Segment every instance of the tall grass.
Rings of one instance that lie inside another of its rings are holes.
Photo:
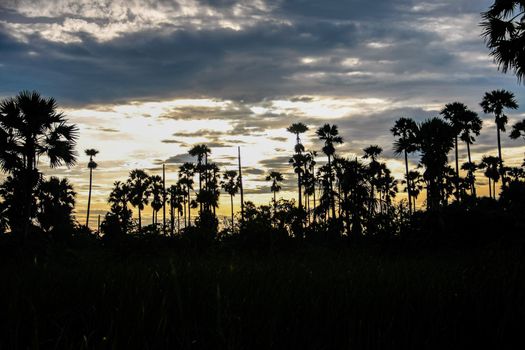
[[[270,348],[303,349],[446,348],[479,344],[498,347],[525,334],[525,259],[523,244],[505,245],[493,243],[487,246],[464,250],[447,249],[422,252],[370,245],[346,248],[299,247],[272,253],[245,251],[227,247],[213,247],[198,251],[167,246],[159,247],[118,249],[95,246],[84,248],[50,250],[39,254],[5,254],[0,260],[0,348],[117,349],[243,349]]]

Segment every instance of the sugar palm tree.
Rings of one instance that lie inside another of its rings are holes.
[[[481,103],[480,104],[485,114],[486,113],[494,113],[497,133],[497,139],[499,163],[500,174],[502,177],[504,187],[505,183],[503,173],[503,161],[501,147],[500,131],[505,132],[505,127],[508,121],[508,117],[503,112],[504,108],[513,109],[517,109],[518,105],[516,101],[513,93],[505,90],[494,90],[485,94]]]
[[[233,170],[228,170],[223,175],[223,180],[221,183],[221,187],[230,195],[231,203],[231,223],[232,231],[233,233],[234,223],[233,197],[238,193],[239,189],[239,180],[237,176],[237,171]]]
[[[339,136],[338,127],[335,125],[325,124],[316,131],[316,135],[318,136],[320,140],[324,141],[324,145],[322,149],[323,153],[327,156],[328,160],[327,166],[328,178],[329,191],[330,191],[329,199],[332,212],[332,217],[335,218],[335,204],[333,186],[333,179],[332,158],[335,153],[335,144],[342,144],[343,140],[341,136]]]
[[[427,183],[427,209],[434,211],[439,210],[445,200],[443,184],[445,179],[448,161],[447,156],[454,146],[454,138],[455,132],[449,124],[438,118],[433,118],[423,122],[419,127],[418,138],[418,147],[421,153],[420,163],[425,167],[424,178]]]
[[[408,162],[408,154],[415,152],[417,149],[417,143],[416,139],[418,130],[418,127],[415,121],[409,118],[399,118],[395,123],[391,131],[394,136],[398,137],[394,144],[394,150],[395,154],[404,154],[405,164],[405,177],[407,182],[410,181]],[[412,195],[411,191],[412,187],[408,182],[407,185],[407,192],[409,207],[409,213],[412,213]]]
[[[287,128],[287,131],[295,135],[296,135],[295,155],[290,159],[290,163],[294,165],[294,170],[298,177],[298,205],[301,210],[302,207],[302,180],[304,161],[304,157],[302,154],[304,151],[304,147],[301,142],[300,135],[308,131],[308,127],[302,123],[295,123]]]
[[[74,165],[76,161],[76,154],[74,150],[79,131],[76,126],[68,123],[64,115],[57,111],[56,101],[52,98],[44,98],[37,92],[22,91],[16,97],[4,99],[0,103],[0,169],[7,173],[12,174],[21,185],[17,186],[20,190],[17,197],[21,198],[22,207],[20,213],[21,220],[20,227],[15,228],[15,231],[21,231],[26,238],[34,214],[35,200],[34,194],[39,177],[38,162],[41,156],[45,156],[49,161],[49,166],[53,168],[63,165],[70,166]]]
[[[113,188],[109,196],[108,201],[111,207],[111,212],[115,214],[124,229],[123,232],[125,232],[131,225],[131,218],[132,214],[130,209],[128,208],[128,204],[131,196],[129,184],[124,182],[116,181],[113,186]]]
[[[158,175],[154,175],[149,177],[149,191],[152,196],[152,199],[150,204],[152,208],[152,224],[155,225],[158,223],[158,210],[162,209],[163,203],[163,190],[162,177]]]
[[[471,157],[471,150],[470,146],[475,140],[475,136],[479,136],[482,128],[483,122],[478,116],[476,112],[467,109],[463,114],[461,120],[461,128],[460,139],[466,143],[467,149],[468,163],[473,163]],[[471,191],[473,196],[476,197],[475,181],[474,172],[472,171],[467,175],[471,177]]]
[[[195,172],[195,166],[191,163],[187,162],[183,163],[179,169],[179,182],[182,187],[187,197],[187,210],[185,210],[188,221],[189,222],[185,225],[186,227],[191,226],[191,207],[192,203],[191,198],[191,192],[193,189],[194,180],[193,180]]]
[[[449,122],[454,132],[454,140],[455,162],[455,174],[456,200],[460,200],[459,189],[460,185],[459,176],[459,166],[458,143],[458,139],[462,131],[463,117],[468,108],[465,104],[458,102],[455,102],[444,105],[446,106],[441,110],[440,114]]]
[[[266,181],[271,181],[272,183],[270,187],[270,189],[273,194],[273,198],[274,216],[275,216],[277,206],[276,195],[281,189],[281,185],[279,183],[285,180],[284,179],[283,174],[277,171],[271,171],[266,177]]]
[[[89,227],[90,206],[91,202],[92,184],[92,176],[93,170],[97,168],[97,164],[93,159],[99,152],[98,150],[92,149],[87,149],[84,151],[86,155],[90,157],[89,160],[88,164],[89,172],[89,183],[88,202],[87,206],[86,223],[86,227]]]
[[[192,157],[197,157],[197,165],[194,170],[199,174],[199,193],[202,189],[202,183],[203,177],[202,175],[205,169],[205,165],[203,162],[207,163],[207,157],[212,151],[204,144],[199,144],[201,145],[196,145],[191,148],[188,152]],[[202,213],[202,202],[200,206],[200,210]]]
[[[518,122],[513,125],[512,130],[510,134],[510,138],[514,139],[523,138],[525,141],[525,119],[522,119],[524,120]],[[523,166],[525,166],[525,162],[524,160]]]
[[[73,214],[75,203],[75,198],[76,194],[72,186],[67,179],[60,179],[56,177],[52,177],[48,180],[44,180],[39,184],[36,195],[37,199],[37,218],[41,228],[46,232],[61,230],[73,226]]]
[[[490,198],[496,199],[496,184],[499,180],[500,176],[500,172],[498,170],[499,158],[492,156],[483,156],[479,168],[481,169],[485,169],[484,175],[488,178],[489,182],[489,194]]]
[[[525,20],[525,3],[521,0],[495,0],[493,5],[487,11],[482,13],[483,21],[481,24],[484,29],[483,35],[484,35],[487,47],[491,50],[490,54],[498,65],[498,68],[504,73],[511,69],[517,77],[518,81],[522,81],[525,76],[525,62],[523,58],[523,39],[525,36],[525,27],[523,24]]]
[[[178,227],[177,232],[180,233],[180,216],[183,211],[185,193],[181,187],[182,186],[178,183],[170,186],[167,190],[167,193],[169,198],[170,212],[171,234],[173,237],[175,226],[175,210],[177,213],[177,225]]]
[[[368,171],[371,188],[369,204],[369,214],[372,214],[374,211],[376,202],[375,201],[375,188],[377,184],[381,171],[381,164],[377,160],[378,156],[382,153],[382,148],[376,145],[372,145],[362,150],[364,151],[363,159],[370,159],[370,162],[368,166]]]
[[[141,213],[145,206],[149,203],[150,189],[150,178],[144,170],[136,169],[130,172],[127,184],[130,190],[130,202],[133,207],[138,207],[139,231],[141,231],[142,224],[141,217]]]

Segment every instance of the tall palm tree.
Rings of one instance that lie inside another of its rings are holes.
[[[524,120],[518,122],[513,125],[512,130],[510,134],[510,137],[513,139],[517,139],[521,137],[525,140],[525,119],[522,119]],[[525,158],[524,161],[523,165],[525,168]]]
[[[0,103],[0,169],[15,176],[17,182],[21,184],[18,196],[23,204],[20,213],[21,225],[15,229],[23,232],[24,238],[28,234],[34,212],[35,202],[34,194],[39,177],[38,166],[38,161],[41,156],[46,156],[49,161],[49,166],[54,168],[64,164],[69,167],[76,163],[76,154],[74,150],[78,134],[78,128],[73,124],[68,124],[64,115],[57,111],[56,101],[52,98],[44,98],[37,92],[22,91],[16,97],[4,99]]]
[[[369,162],[368,169],[369,179],[371,186],[370,198],[369,203],[369,214],[373,214],[375,207],[375,195],[374,191],[376,186],[382,170],[381,165],[377,160],[378,156],[382,153],[382,148],[377,145],[372,145],[362,150],[364,151],[363,159],[370,159],[370,164]]]
[[[494,90],[485,94],[481,103],[480,104],[485,114],[486,113],[494,113],[497,132],[497,139],[499,163],[499,168],[503,183],[505,187],[505,178],[503,172],[503,163],[501,147],[500,131],[505,132],[505,127],[508,121],[508,117],[503,112],[503,108],[513,109],[517,109],[518,105],[516,101],[513,93],[505,90]]]
[[[462,103],[458,102],[455,102],[444,105],[446,106],[441,110],[440,114],[449,122],[454,132],[454,139],[455,161],[455,174],[456,200],[460,200],[459,189],[460,185],[459,174],[459,166],[458,143],[458,139],[462,131],[463,117],[465,113],[468,109],[466,105]]]
[[[287,131],[295,135],[296,135],[295,155],[290,159],[290,163],[294,165],[294,169],[297,174],[298,178],[298,201],[299,209],[303,208],[302,207],[302,180],[304,161],[304,157],[302,154],[304,151],[304,147],[301,142],[300,134],[304,133],[309,130],[306,125],[302,123],[295,123],[287,128]]]
[[[487,47],[491,50],[490,54],[498,65],[498,68],[504,73],[511,69],[517,77],[518,81],[522,81],[525,76],[525,61],[523,58],[523,39],[525,36],[525,26],[523,25],[525,18],[525,3],[521,0],[495,0],[493,5],[487,11],[482,13],[483,21],[481,24],[484,29],[483,35],[484,35]]]
[[[404,154],[405,162],[405,177],[407,182],[411,181],[410,180],[408,162],[408,154],[415,152],[417,149],[417,143],[416,139],[418,131],[418,127],[415,121],[409,118],[399,118],[395,123],[391,131],[393,135],[399,138],[394,142],[394,150],[395,154]],[[412,187],[408,182],[407,185],[407,191],[409,207],[409,213],[412,214],[412,195],[411,191]]]
[[[84,151],[86,155],[90,157],[89,160],[88,164],[89,172],[89,183],[88,202],[87,206],[86,223],[86,227],[89,227],[90,205],[91,201],[92,185],[92,174],[93,170],[97,168],[97,164],[93,159],[99,152],[98,150],[92,149],[87,149]]]
[[[170,212],[171,234],[172,237],[174,233],[175,220],[174,215],[176,209],[177,212],[177,225],[178,227],[177,232],[180,233],[180,216],[183,211],[185,193],[183,189],[181,188],[180,184],[175,184],[177,185],[172,185],[167,189],[167,193],[169,197]]]
[[[496,199],[496,184],[500,177],[500,173],[498,170],[499,158],[492,156],[483,156],[481,162],[479,166],[480,169],[485,169],[484,175],[488,178],[489,182],[489,194],[490,198]]]
[[[335,153],[335,144],[342,144],[343,140],[341,136],[339,136],[338,127],[335,125],[325,124],[317,130],[316,133],[320,140],[324,141],[324,145],[322,149],[323,153],[327,156],[328,160],[327,166],[329,187],[330,192],[329,199],[332,212],[332,217],[335,218],[335,204],[333,186],[333,171],[331,162],[333,157]]]
[[[150,189],[150,178],[144,170],[136,169],[130,172],[128,180],[128,184],[130,191],[130,201],[131,205],[138,208],[139,226],[139,231],[141,231],[142,225],[141,217],[141,213],[145,206],[149,203]]]
[[[237,175],[237,171],[233,170],[228,170],[223,175],[223,180],[221,183],[221,187],[230,195],[231,203],[231,221],[232,233],[234,228],[234,218],[233,201],[233,197],[238,193],[239,189],[239,181]]]
[[[162,209],[163,203],[163,190],[162,177],[158,175],[154,175],[149,177],[149,191],[152,196],[151,205],[153,211],[152,216],[152,224],[154,225],[158,224],[158,210]]]
[[[116,215],[120,222],[123,226],[125,228],[124,233],[130,227],[131,223],[131,218],[132,214],[130,209],[128,208],[128,204],[131,196],[129,184],[124,182],[116,181],[113,186],[113,188],[109,196],[108,201],[111,206],[111,212]]]
[[[284,179],[283,174],[277,171],[271,171],[266,177],[266,181],[271,181],[272,183],[270,187],[270,189],[273,194],[273,198],[274,216],[275,216],[277,205],[276,198],[276,194],[281,190],[281,186],[279,183],[285,180]]]
[[[199,144],[201,145],[196,145],[191,148],[188,152],[192,157],[197,157],[197,165],[195,169],[199,175],[199,192],[203,191],[202,190],[202,175],[205,169],[205,165],[203,162],[204,159],[207,164],[207,155],[211,154],[211,150],[204,144]],[[200,206],[200,210],[202,213],[202,202]]]
[[[421,153],[420,163],[426,168],[423,176],[427,184],[427,206],[428,210],[435,211],[440,209],[446,198],[443,184],[446,176],[448,160],[447,156],[454,146],[454,138],[455,132],[449,124],[438,118],[433,118],[423,122],[419,127],[418,138],[418,147]]]
[[[195,172],[195,166],[191,163],[187,162],[183,163],[179,169],[179,182],[184,189],[184,191],[187,197],[187,210],[185,210],[188,222],[185,226],[187,227],[191,226],[191,203],[192,205],[191,196],[191,192],[193,189],[194,180],[193,180]]]

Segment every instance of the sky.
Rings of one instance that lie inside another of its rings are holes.
[[[125,180],[130,170],[143,167],[151,174],[161,174],[161,164],[167,163],[167,184],[175,183],[178,164],[193,160],[186,152],[193,144],[206,143],[212,148],[212,158],[225,170],[236,169],[237,145],[242,149],[246,199],[261,204],[270,201],[269,184],[263,179],[270,170],[282,171],[287,177],[282,197],[294,197],[295,179],[287,160],[293,152],[294,137],[285,130],[292,122],[304,122],[311,129],[302,137],[307,149],[320,150],[321,146],[315,137],[315,130],[326,122],[338,125],[345,143],[336,150],[341,156],[360,157],[364,147],[375,143],[385,149],[382,157],[397,178],[402,178],[403,160],[393,154],[390,129],[397,118],[404,116],[420,121],[437,115],[446,103],[460,101],[479,113],[484,121],[484,128],[473,149],[473,160],[477,161],[485,154],[496,155],[496,133],[492,117],[482,114],[479,104],[484,93],[496,89],[506,89],[514,92],[521,107],[509,114],[510,124],[525,117],[524,86],[518,84],[514,76],[500,73],[490,57],[481,36],[480,15],[493,2],[485,0],[428,1],[402,0],[245,0],[1,0],[0,5],[0,99],[14,96],[21,90],[37,90],[46,97],[54,97],[70,121],[79,127],[78,164],[72,168],[43,169],[47,175],[68,176],[77,191],[77,219],[84,220],[89,175],[84,148],[95,148],[100,151],[94,176],[92,226],[107,209],[107,197],[115,180]],[[521,164],[525,147],[503,135],[504,159],[511,165]],[[220,213],[229,213],[229,197],[222,195]],[[417,154],[410,158],[412,168],[418,164]],[[460,146],[461,161],[466,159],[466,150]],[[484,188],[485,181],[480,174],[478,183]]]

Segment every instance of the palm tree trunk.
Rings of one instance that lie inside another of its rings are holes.
[[[455,175],[456,189],[456,200],[459,201],[460,201],[460,191],[459,186],[460,188],[459,173],[459,168],[458,149],[458,138],[456,134],[455,141],[455,163],[456,171]]]
[[[312,167],[313,181],[313,218],[314,224],[316,221],[316,214],[315,210],[316,206],[316,184],[315,173],[315,169],[316,168]]]
[[[476,198],[477,194],[476,195],[475,178],[473,171],[471,169],[470,172],[472,179],[471,188],[471,192],[474,198]],[[472,163],[470,147],[470,142],[467,141],[466,143],[467,147],[468,161],[471,165]]]
[[[298,205],[299,209],[302,209],[302,192],[301,187],[302,189],[301,182],[301,174],[299,171],[298,176]]]
[[[488,181],[489,179],[489,196],[492,200],[492,189],[491,180],[489,177]]]
[[[174,208],[172,203],[170,203],[170,235],[173,236],[174,234]]]
[[[233,195],[229,196],[231,197],[231,220],[232,234],[234,230],[234,218],[233,201]]]
[[[411,216],[412,212],[412,208],[411,191],[411,186],[409,176],[408,159],[408,155],[406,150],[404,151],[405,161],[406,178],[407,184],[407,189],[409,208],[409,213]]]
[[[141,231],[141,212],[140,205],[138,209],[139,223],[139,231]]]
[[[499,161],[500,175],[502,179],[502,183],[503,189],[506,185],[506,182],[504,174],[503,163],[501,147],[500,130],[498,126],[498,122],[496,122],[497,133],[498,153]],[[495,198],[495,192],[494,194],[494,200]]]
[[[90,227],[89,226],[90,206],[92,189],[92,168],[90,168],[89,184],[88,201],[87,207],[86,222],[86,227]]]
[[[189,193],[189,189],[188,191],[188,227],[191,227],[191,197]]]
[[[331,163],[331,158],[328,154],[328,165],[329,177],[330,201],[332,213],[332,216],[335,220],[336,215],[335,210],[335,200],[333,194],[332,172]]]

